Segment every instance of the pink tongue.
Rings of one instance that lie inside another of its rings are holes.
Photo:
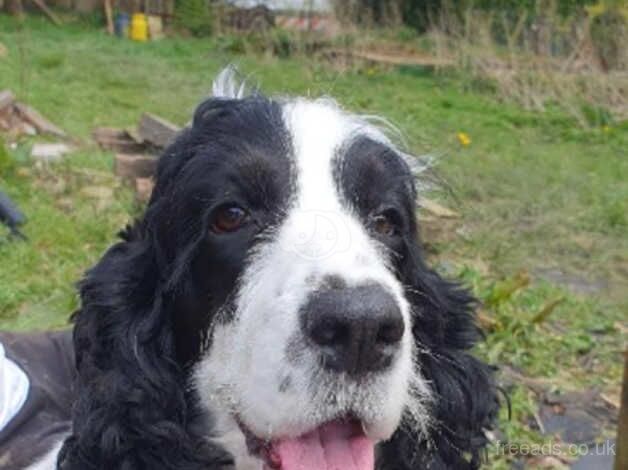
[[[324,425],[298,438],[281,440],[275,443],[273,450],[281,462],[281,470],[374,470],[374,443],[364,435],[358,424],[349,422],[335,421]]]

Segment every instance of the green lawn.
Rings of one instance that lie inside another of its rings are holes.
[[[356,67],[341,74],[325,63],[303,58],[280,59],[268,56],[231,56],[220,48],[221,41],[184,38],[141,44],[115,39],[78,23],[57,28],[40,19],[30,19],[20,27],[12,19],[0,15],[0,41],[9,51],[0,61],[0,89],[9,88],[22,100],[28,102],[73,136],[77,150],[62,163],[45,167],[32,165],[26,157],[28,141],[10,152],[16,164],[0,166],[0,187],[14,198],[30,219],[24,230],[28,243],[7,243],[0,228],[0,328],[23,329],[62,327],[77,304],[73,285],[114,239],[115,234],[137,211],[131,192],[111,176],[112,155],[98,150],[89,137],[93,126],[135,126],[142,111],[150,111],[184,125],[198,102],[210,91],[212,78],[221,67],[233,61],[268,93],[330,95],[352,110],[385,116],[403,131],[414,153],[438,155],[436,169],[448,188],[430,195],[461,214],[459,219],[437,222],[428,239],[433,262],[445,273],[464,278],[484,302],[483,314],[493,326],[479,353],[537,379],[547,379],[556,390],[571,390],[594,385],[612,396],[617,395],[626,328],[628,261],[628,123],[615,123],[607,128],[580,130],[572,119],[558,112],[534,113],[500,102],[485,89],[455,74],[435,74],[415,68]],[[502,429],[508,439],[542,441],[529,425],[535,397],[522,386],[512,389],[513,420],[503,420]],[[573,293],[559,277],[541,274],[559,270],[594,293]],[[507,461],[492,456],[492,468],[507,468]],[[466,132],[472,143],[462,147],[456,134]],[[547,320],[534,322],[533,317],[547,314]]]

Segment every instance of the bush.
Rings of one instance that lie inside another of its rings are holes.
[[[212,34],[214,24],[212,12],[208,4],[207,0],[177,0],[175,7],[175,21],[178,27],[188,30],[192,35],[200,37],[204,36],[208,36]]]
[[[402,8],[402,17],[405,24],[416,29],[421,32],[426,31],[433,20],[440,12],[443,7],[443,3],[442,0],[404,0]]]
[[[270,39],[273,55],[274,55],[280,58],[287,58],[291,56],[296,48],[294,40],[290,33],[284,30],[280,29],[273,29],[271,32]]]
[[[461,0],[453,2],[445,0],[401,0],[401,7],[402,16],[404,23],[422,32],[426,31],[430,25],[441,13],[445,9],[454,10],[447,12],[460,14],[467,9],[473,8],[490,12],[504,13],[517,16],[523,12],[527,13],[532,17],[543,12],[539,10],[548,6],[535,0]],[[556,6],[559,13],[565,17],[579,13],[585,6],[597,3],[597,0],[558,0]],[[379,2],[371,0],[362,3],[385,3],[383,0]]]
[[[609,9],[592,20],[591,27],[591,37],[597,53],[605,69],[619,69],[627,66],[628,58],[626,52],[626,40],[628,40],[628,22],[624,16],[617,10],[613,9]]]

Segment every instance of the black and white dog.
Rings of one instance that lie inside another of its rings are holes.
[[[58,468],[64,470],[215,469],[350,470],[477,469],[498,404],[491,368],[468,353],[480,335],[473,317],[473,297],[426,266],[417,238],[415,181],[406,156],[372,120],[347,113],[330,99],[271,99],[254,92],[248,95],[229,69],[217,77],[213,96],[198,107],[191,125],[161,157],[154,191],[146,212],[88,273],[80,286],[82,306],[75,319],[74,340],[77,374],[72,433],[58,452]]]

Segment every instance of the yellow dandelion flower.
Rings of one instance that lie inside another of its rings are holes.
[[[468,134],[463,132],[459,132],[457,135],[458,140],[462,146],[466,147],[470,145],[472,141]]]

